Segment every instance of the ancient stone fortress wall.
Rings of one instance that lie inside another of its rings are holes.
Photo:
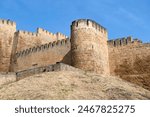
[[[17,52],[20,51],[33,47],[37,46],[51,42],[63,39],[68,38],[68,37],[61,33],[58,33],[54,34],[46,30],[41,28],[37,28],[37,32],[34,33],[26,31],[19,30],[18,32],[18,36],[15,38],[18,40],[17,43],[18,41],[17,46]]]
[[[112,75],[121,75],[119,76],[128,75],[137,75],[144,76],[150,73],[150,44],[143,43],[138,39],[132,40],[132,37],[127,37],[107,41],[108,37],[106,29],[95,22],[91,20],[85,19],[76,20],[72,22],[71,29],[71,37],[70,39],[66,36],[60,33],[54,34],[45,30],[39,27],[35,33],[24,31],[16,31],[16,23],[9,20],[0,20],[0,72],[16,72],[28,69],[33,69],[39,67],[45,66],[59,62],[65,63],[73,66],[77,68],[89,71],[93,71],[102,74],[107,75],[111,74]]]
[[[123,38],[114,40],[110,40],[108,41],[109,51],[109,57],[110,73],[113,75],[131,75],[146,74],[150,73],[150,43],[143,43],[138,39],[136,39],[132,40],[132,37],[126,37],[128,38]]]
[[[79,20],[74,20],[76,21],[72,22],[71,29],[71,48],[72,62],[72,66],[85,70],[90,71],[95,71],[95,72],[107,75],[109,74],[109,67],[108,56],[108,52],[107,39],[108,39],[107,35],[107,31],[106,29],[95,22],[91,20],[85,19],[81,19]]]
[[[20,51],[23,51],[34,47],[41,46],[47,43],[57,41],[62,39],[66,39],[68,37],[64,35],[65,34],[59,33],[54,34],[45,30],[41,28],[39,28],[38,27],[37,32],[33,33],[32,32],[24,31],[20,30],[16,31],[16,23],[12,21],[8,20],[0,20],[0,71],[5,72],[13,71],[13,70],[16,60],[15,54]],[[52,54],[51,56],[53,56]]]
[[[70,42],[69,37],[68,39],[64,39],[52,42],[39,46],[38,46],[21,51],[16,53],[12,71],[21,71],[26,69],[38,67],[45,66],[51,64],[56,64],[57,62],[61,62],[69,64],[71,64],[70,53]]]
[[[16,23],[12,21],[8,20],[4,20],[0,19],[0,71],[4,72],[8,72],[9,71],[10,63],[12,49],[13,43],[14,34],[16,31]]]
[[[17,48],[16,52],[24,50],[35,46],[42,45],[40,44],[44,43],[45,40],[45,43],[49,41],[42,39],[44,40],[41,39],[37,33],[35,33],[24,31],[19,30],[17,33],[18,33],[16,37],[17,41],[17,45],[16,43]]]
[[[26,69],[26,70],[15,72],[17,73],[13,72],[0,72],[0,87],[4,85],[6,85],[13,82],[20,80],[26,77],[32,76],[33,75],[42,73],[46,72],[57,71],[83,71],[77,68],[75,68],[69,65],[62,63],[55,63],[57,64],[52,64],[40,67]]]
[[[52,64],[45,66],[33,68],[27,69],[22,71],[16,72],[16,76],[17,80],[19,80],[26,77],[41,73],[45,72],[58,71],[83,71],[79,69],[63,63],[55,63],[57,64]]]

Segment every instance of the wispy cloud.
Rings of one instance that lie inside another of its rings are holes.
[[[129,21],[133,23],[138,26],[143,27],[144,25],[144,21],[139,17],[135,14],[130,11],[127,10],[123,8],[119,8],[118,13],[121,17],[122,15],[122,18],[125,18]]]

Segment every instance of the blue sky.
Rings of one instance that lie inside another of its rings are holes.
[[[109,39],[113,39],[126,36],[133,36],[134,38],[138,38],[142,40],[144,42],[150,42],[150,0],[1,0],[0,3],[0,18],[3,19],[10,19],[16,22],[17,24],[17,29],[25,30],[35,32],[37,27],[41,27],[54,33],[59,32],[61,32],[69,36],[70,34],[70,25],[73,20],[83,18],[93,19],[94,20],[103,26],[108,29],[109,35]]]

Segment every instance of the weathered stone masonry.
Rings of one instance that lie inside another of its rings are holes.
[[[10,63],[11,55],[13,44],[14,33],[16,32],[16,23],[9,20],[0,20],[0,71],[3,72],[7,72],[9,71]]]
[[[63,34],[59,33],[54,34],[42,28],[38,28],[36,32],[21,31],[21,30],[16,31],[16,23],[9,20],[0,20],[0,72],[17,72],[29,69],[32,69],[48,65],[55,64],[59,62],[74,66],[74,67],[88,71],[93,71],[102,74],[109,75],[144,74],[150,73],[150,43],[144,44],[139,40],[137,39],[134,40],[130,37],[117,39],[113,40],[108,40],[107,30],[103,27],[94,21],[87,19],[79,19],[81,20],[76,20],[72,22],[71,27],[71,34],[70,38],[69,38]]]
[[[89,71],[95,71],[95,72],[107,75],[109,74],[109,64],[108,57],[107,36],[107,30],[98,24],[91,20],[77,20],[73,22],[71,26],[71,49],[72,61],[72,65],[78,68]]]
[[[70,40],[68,39],[63,39],[61,40],[60,40],[52,42],[39,46],[27,49],[16,53],[15,58],[15,62],[14,60],[12,67],[13,65],[13,71],[21,71],[26,69],[40,67],[45,66],[51,64],[56,64],[58,62],[62,62],[70,65],[71,64],[70,53],[69,54],[70,48]]]
[[[132,37],[126,37],[128,38],[124,38],[113,40],[109,40],[108,42],[109,52],[109,56],[110,74],[113,75],[129,75],[146,74],[150,73],[150,43],[146,43],[144,44],[138,39],[134,39],[133,41]]]

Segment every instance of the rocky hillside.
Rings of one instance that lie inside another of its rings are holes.
[[[36,75],[25,78],[17,82],[16,82],[0,87],[0,99],[33,99],[31,100],[38,99],[150,99],[150,91],[138,86],[139,85],[132,84],[119,78],[115,77],[105,77],[101,75],[96,74],[82,71],[60,71],[56,72],[50,72]]]

